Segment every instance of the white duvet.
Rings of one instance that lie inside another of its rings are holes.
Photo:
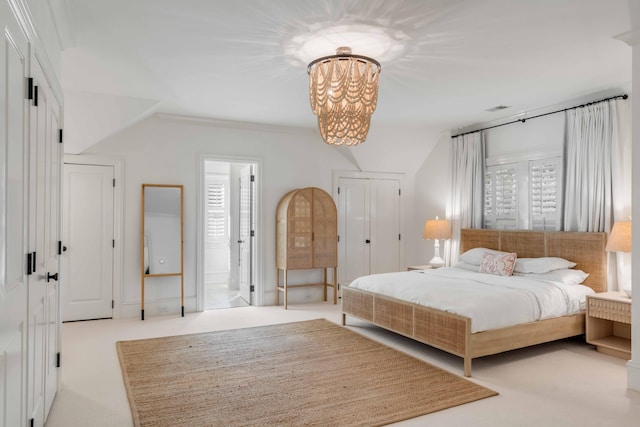
[[[472,333],[494,329],[577,313],[583,310],[586,295],[595,293],[591,288],[581,285],[567,285],[557,282],[514,276],[501,276],[479,273],[453,267],[431,270],[416,270],[405,272],[378,274],[360,277],[351,283],[349,287],[373,292],[405,301],[438,309],[471,318]]]

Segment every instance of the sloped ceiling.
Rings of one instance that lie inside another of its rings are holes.
[[[492,120],[617,87],[628,86],[631,79],[631,54],[630,47],[613,37],[631,29],[628,0],[403,0],[134,0],[49,0],[55,12],[56,24],[65,47],[62,59],[62,84],[68,108],[67,135],[74,135],[75,143],[66,144],[71,152],[78,152],[155,111],[244,122],[314,128],[317,122],[309,107],[307,65],[284,54],[287,42],[302,32],[333,25],[371,24],[405,36],[406,44],[400,57],[382,64],[378,107],[372,118],[372,131],[385,126],[444,131]],[[497,112],[485,111],[500,104],[511,108]],[[105,122],[102,118],[115,110],[120,112]]]

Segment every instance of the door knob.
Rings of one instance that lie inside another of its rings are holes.
[[[47,271],[46,280],[48,283],[51,280],[58,281],[58,273],[52,274],[51,274],[48,272]]]

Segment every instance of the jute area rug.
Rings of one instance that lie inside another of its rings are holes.
[[[283,425],[362,426],[385,425],[495,395],[496,392],[369,339],[324,319],[188,335],[120,342],[116,344],[135,426],[279,426]]]

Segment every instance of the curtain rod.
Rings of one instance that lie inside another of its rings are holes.
[[[473,133],[491,129],[503,126],[520,122],[524,123],[529,120],[553,114],[564,112],[570,110],[584,107],[602,102],[620,98],[624,100],[628,98],[628,94],[622,94],[599,100],[580,105],[559,110],[538,115],[526,118],[515,120],[501,124],[496,125],[475,130],[458,134],[451,137],[451,138],[455,138],[461,136]]]

